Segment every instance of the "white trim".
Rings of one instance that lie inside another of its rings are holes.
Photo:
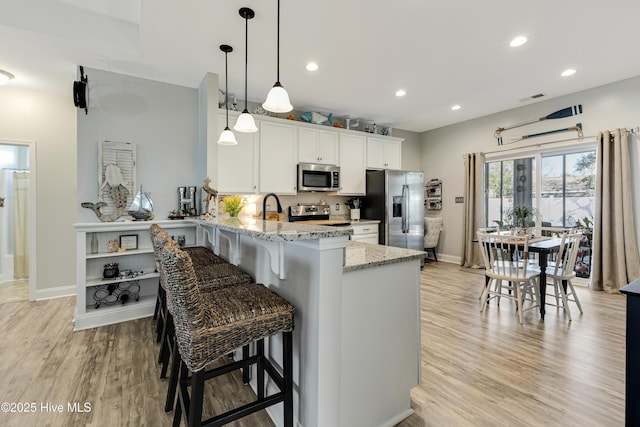
[[[31,300],[37,300],[37,301],[57,298],[75,296],[77,287],[74,285],[67,285],[53,288],[39,289],[36,292],[35,298]]]
[[[37,270],[36,247],[37,241],[36,237],[37,233],[36,197],[37,189],[36,144],[36,140],[22,140],[0,139],[0,145],[14,145],[27,146],[29,150],[29,175],[30,179],[29,188],[29,300],[32,301],[36,300],[37,286]]]

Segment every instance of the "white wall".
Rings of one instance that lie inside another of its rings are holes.
[[[427,177],[436,177],[443,180],[443,210],[438,214],[444,216],[444,227],[438,248],[439,257],[454,262],[459,261],[462,253],[462,240],[463,204],[454,204],[454,196],[463,196],[464,186],[464,154],[474,152],[491,152],[503,149],[531,146],[554,139],[560,140],[576,136],[576,132],[555,134],[554,137],[536,138],[498,147],[494,134],[497,128],[528,121],[545,116],[557,110],[582,103],[584,114],[562,119],[551,120],[504,132],[503,136],[505,143],[514,138],[529,134],[573,126],[577,123],[582,123],[585,136],[594,136],[600,131],[624,127],[629,128],[640,126],[640,76],[593,89],[553,99],[454,125],[426,132],[421,135],[422,149],[422,167]],[[637,135],[631,145],[634,149],[632,157],[632,169],[636,169],[634,183],[640,183],[637,170],[640,166],[640,155],[637,148],[639,141]],[[635,193],[635,208],[640,206],[640,184],[636,184]],[[640,210],[636,209],[636,225],[640,228]]]
[[[53,288],[75,286],[75,267],[76,263],[75,234],[71,224],[75,223],[77,200],[76,148],[76,111],[71,98],[71,82],[69,82],[69,97],[53,95],[36,92],[13,89],[9,86],[0,88],[0,139],[11,140],[36,141],[36,172],[37,176],[36,201],[36,239],[36,287],[37,297],[47,296],[47,291]]]
[[[402,153],[401,166],[403,170],[418,171],[422,170],[421,157],[421,136],[417,133],[394,128],[393,131],[393,137],[404,138],[402,142]],[[428,180],[427,175],[424,180]]]
[[[78,202],[97,201],[98,179],[98,142],[104,140],[136,143],[137,152],[137,180],[144,190],[150,193],[153,201],[155,219],[166,219],[170,211],[178,207],[178,186],[198,186],[198,199],[202,199],[200,191],[206,171],[206,155],[204,144],[198,143],[198,98],[196,89],[179,86],[84,67],[89,78],[90,94],[90,105],[88,115],[79,109],[77,118]],[[76,210],[77,222],[99,222],[95,214],[78,203]]]

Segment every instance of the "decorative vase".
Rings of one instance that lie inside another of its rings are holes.
[[[97,233],[95,232],[92,233],[91,244],[91,254],[97,254],[98,252],[98,242]]]
[[[103,274],[103,278],[108,279],[114,278],[118,276],[119,276],[119,270],[118,263],[111,263],[109,264],[105,264],[104,267]]]
[[[350,216],[351,220],[355,221],[359,221],[360,217],[360,209],[358,208],[354,208],[350,210]]]

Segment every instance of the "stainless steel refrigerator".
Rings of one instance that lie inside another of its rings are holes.
[[[377,171],[366,171],[366,197],[361,214],[363,218],[380,220],[379,229],[379,244],[424,251],[424,172],[384,170]]]

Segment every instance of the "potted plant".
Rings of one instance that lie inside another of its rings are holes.
[[[528,234],[528,228],[530,223],[536,221],[540,215],[538,210],[534,207],[521,205],[522,206],[515,206],[508,209],[505,213],[505,218],[515,229],[517,233],[525,235]]]
[[[239,212],[241,211],[244,206],[244,201],[242,197],[237,195],[232,196],[228,196],[223,199],[225,211],[232,217],[237,217]]]

